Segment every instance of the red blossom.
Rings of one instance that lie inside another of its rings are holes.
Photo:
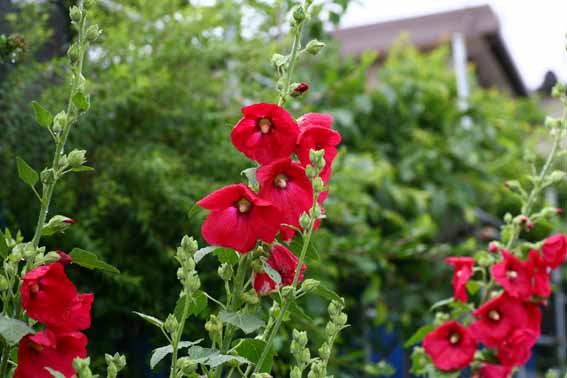
[[[545,240],[542,246],[541,250],[542,250],[544,259],[549,266],[553,269],[557,268],[564,262],[567,255],[567,237],[562,234],[558,234],[550,237]]]
[[[279,273],[281,277],[281,286],[288,286],[292,284],[298,264],[298,258],[288,249],[281,245],[275,245],[272,250],[270,256],[266,261],[268,265]],[[265,273],[258,273],[254,279],[254,287],[258,294],[262,295],[270,293],[276,289],[276,283]],[[304,277],[304,273],[307,268],[303,263],[298,279],[298,282],[302,282]]]
[[[503,287],[510,296],[525,300],[530,298],[532,290],[532,285],[531,272],[528,264],[523,262],[506,250],[501,250],[503,260],[499,263],[492,266],[491,271],[495,281]]]
[[[278,105],[265,103],[258,103],[243,108],[242,112],[244,116],[235,126],[231,134],[231,138],[234,145],[237,149],[251,159],[257,161],[261,164],[267,164],[274,160],[285,157],[289,157],[294,151],[299,131],[297,124],[290,114],[284,109]]]
[[[532,275],[532,294],[538,297],[546,298],[551,295],[550,279],[549,268],[547,264],[541,256],[537,250],[530,250],[528,256],[528,265],[531,271]]]
[[[38,333],[26,336],[20,341],[18,351],[18,365],[13,378],[50,378],[53,376],[44,368],[48,367],[63,374],[67,378],[75,377],[75,372],[72,366],[73,360],[78,357],[85,358],[87,355],[86,349],[87,343],[87,337],[80,332],[55,333],[48,328]]]
[[[506,366],[519,366],[524,364],[528,361],[531,354],[531,349],[539,335],[534,330],[527,328],[515,330],[506,340],[504,340],[501,344],[498,349],[497,357],[502,364]]]
[[[477,319],[470,327],[472,331],[481,343],[490,348],[498,347],[510,334],[512,330],[526,328],[530,322],[530,313],[523,302],[504,293],[479,307],[473,314]]]
[[[466,304],[468,298],[466,286],[468,279],[472,276],[473,272],[474,259],[469,257],[451,257],[444,260],[447,261],[445,262],[454,266],[453,280],[454,298]]]
[[[448,371],[466,368],[472,361],[477,348],[475,339],[470,331],[455,321],[448,321],[437,328],[426,336],[423,343],[423,346],[427,354],[431,357],[434,364],[439,370]]]
[[[266,295],[276,290],[276,283],[270,277],[267,273],[255,273],[254,279],[253,286],[258,295]]]
[[[311,164],[310,157],[310,150],[319,150],[323,149],[325,151],[324,158],[326,163],[320,175],[322,179],[326,182],[330,179],[332,171],[332,163],[337,154],[336,146],[340,143],[341,137],[339,133],[331,128],[332,117],[328,115],[312,113],[304,115],[300,123],[300,133],[297,142],[297,146],[296,153],[302,165],[306,166]]]
[[[202,227],[202,234],[209,244],[231,248],[243,253],[249,252],[256,245],[257,239],[269,243],[273,242],[281,223],[281,213],[273,204],[259,197],[249,188],[243,184],[237,184],[224,187],[206,196],[196,203],[201,207],[211,211]]]
[[[305,169],[299,164],[292,161],[288,158],[284,158],[267,165],[260,167],[257,171],[257,178],[261,188],[259,194],[260,197],[269,201],[279,209],[282,215],[281,224],[288,224],[300,228],[299,219],[302,213],[306,212],[312,207],[313,201],[313,192],[311,182],[305,173]],[[283,240],[291,240],[295,234],[295,230],[283,225],[280,229],[280,234]]]
[[[502,366],[502,365],[483,363],[480,369],[473,374],[473,378],[510,378],[513,368],[509,366]]]

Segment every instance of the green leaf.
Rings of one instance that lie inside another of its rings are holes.
[[[38,173],[21,158],[17,157],[16,159],[17,163],[17,168],[19,177],[27,184],[31,186],[35,186],[39,179]]]
[[[9,249],[7,244],[5,235],[3,234],[1,230],[0,231],[0,255],[2,258],[6,258],[7,257],[9,253]]]
[[[257,167],[251,167],[253,168],[248,168],[241,171],[241,175],[245,176],[246,177],[248,181],[248,185],[252,188],[257,187],[259,184],[256,175]]]
[[[153,316],[138,312],[134,311],[132,312],[137,315],[149,323],[159,328],[162,328],[163,326],[163,322],[157,318]]]
[[[45,369],[51,374],[52,378],[66,378],[65,375],[60,372],[50,368],[51,367],[46,367],[43,369]]]
[[[265,261],[264,260],[263,267],[265,272],[276,284],[278,287],[281,283],[281,276],[279,272],[278,272],[274,269]]]
[[[235,251],[231,249],[226,248],[222,248],[214,251],[214,255],[218,258],[221,263],[225,263],[230,265],[234,265],[239,262],[240,255]]]
[[[173,348],[171,344],[163,347],[157,348],[153,350],[150,361],[150,366],[152,371],[158,363],[169,354],[173,352]],[[179,342],[177,349],[187,348],[198,344],[204,340],[199,338],[199,340],[190,342],[184,341]]]
[[[254,315],[250,314],[241,314],[232,312],[224,311],[224,310],[219,313],[219,319],[224,322],[232,325],[239,328],[247,334],[251,333],[265,325],[265,322]]]
[[[79,111],[85,111],[89,109],[90,105],[90,97],[81,92],[77,92],[72,98],[72,101]]]
[[[24,322],[17,319],[9,318],[4,316],[0,316],[0,336],[10,345],[15,345],[25,336],[36,332]]]
[[[197,315],[203,311],[207,306],[208,302],[208,298],[204,292],[199,290],[193,294],[193,295],[190,299],[189,310],[187,316],[193,315]],[[178,321],[181,321],[182,316],[185,304],[185,294],[179,298],[177,302],[174,310],[174,314]]]
[[[320,254],[314,240],[311,240],[307,250],[306,256],[311,259],[318,260],[320,259]],[[301,251],[303,244],[303,242],[301,238],[294,238],[291,243],[289,248],[293,251]]]
[[[453,296],[439,301],[435,303],[431,306],[430,311],[443,306],[451,304],[454,300]]]
[[[94,168],[89,166],[83,166],[85,165],[77,167],[71,169],[72,172],[91,172],[96,170]]]
[[[468,292],[472,295],[476,294],[480,289],[482,285],[483,284],[479,281],[470,280],[472,281],[468,281],[466,285]]]
[[[330,289],[320,284],[314,291],[313,289],[313,293],[321,297],[330,301],[342,301],[342,297],[340,297],[337,293]]]
[[[236,361],[242,364],[250,364],[250,361],[242,357],[238,356],[220,354],[218,350],[208,348],[204,348],[199,346],[194,346],[189,349],[189,357],[197,363],[207,365],[213,368],[215,368],[227,362],[232,361]]]
[[[257,363],[266,344],[264,341],[255,339],[241,339],[239,343],[234,347],[234,351],[240,356],[244,357],[249,361],[255,364]],[[271,370],[273,362],[274,353],[272,348],[270,348],[266,357],[259,371],[269,373]]]
[[[433,326],[428,324],[421,327],[405,342],[404,347],[408,348],[422,341],[426,335],[432,331],[433,331],[434,327]]]
[[[51,125],[53,121],[53,117],[50,112],[37,102],[33,100],[32,105],[34,110],[35,116],[35,118],[39,125],[45,128],[47,128]]]
[[[213,252],[217,249],[222,247],[216,246],[209,246],[200,249],[196,251],[194,255],[194,259],[196,264],[200,262],[204,257]]]
[[[72,259],[73,263],[88,269],[95,270],[99,270],[108,272],[113,273],[121,273],[118,269],[107,263],[99,259],[97,255],[91,252],[78,248],[74,248],[69,255]]]
[[[304,310],[304,309],[295,302],[291,302],[289,306],[288,311],[292,314],[308,322],[313,322],[313,318],[306,314]]]

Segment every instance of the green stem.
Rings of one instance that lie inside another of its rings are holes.
[[[172,352],[172,358],[170,374],[170,378],[176,378],[178,347],[185,327],[185,323],[188,316],[190,300],[189,296],[190,294],[190,290],[185,282],[184,292],[185,298],[182,316],[172,344],[173,351]],[[188,277],[189,273],[184,266],[185,276]]]
[[[2,361],[0,369],[0,378],[7,378],[8,369],[8,365],[10,354],[11,348],[6,344],[3,349],[2,354]]]
[[[287,70],[286,75],[285,86],[280,94],[278,105],[281,106],[285,103],[290,90],[291,81],[297,58],[297,56],[301,43],[301,38],[305,21],[302,21],[296,28],[292,46],[290,62]]]

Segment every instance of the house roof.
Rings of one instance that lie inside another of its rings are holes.
[[[497,14],[487,5],[444,12],[362,26],[340,29],[331,33],[341,44],[341,51],[345,54],[360,54],[367,50],[373,50],[385,55],[390,48],[395,44],[402,32],[407,32],[411,43],[421,49],[427,50],[450,41],[453,34],[460,33],[465,37],[468,42],[469,58],[475,62],[479,71],[485,70],[484,80],[486,85],[495,85],[494,81],[503,79],[495,77],[495,64],[499,75],[504,76],[507,86],[517,95],[524,96],[528,94],[526,87],[500,33],[500,25]]]

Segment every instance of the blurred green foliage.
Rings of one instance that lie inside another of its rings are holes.
[[[58,187],[52,211],[70,216],[78,220],[63,239],[49,239],[52,248],[70,249],[77,246],[97,252],[124,273],[118,276],[72,270],[84,290],[96,292],[93,329],[89,332],[92,354],[117,351],[130,353],[129,377],[143,377],[146,352],[153,346],[149,329],[131,314],[132,309],[158,315],[166,314],[175,303],[176,283],[171,252],[183,233],[198,235],[204,214],[193,208],[194,202],[217,187],[234,182],[250,163],[230,145],[229,131],[240,116],[240,107],[253,102],[277,100],[269,60],[272,53],[288,48],[290,42],[281,37],[289,1],[276,1],[276,7],[259,0],[232,0],[206,5],[170,0],[105,2],[95,13],[105,35],[91,51],[86,75],[93,94],[92,109],[71,134],[70,147],[85,148],[96,173],[75,175]],[[379,340],[367,337],[373,328],[380,325],[400,329],[406,337],[424,321],[430,303],[450,295],[449,270],[441,261],[446,255],[476,252],[496,231],[494,220],[518,204],[505,193],[502,182],[526,169],[523,159],[526,147],[533,147],[528,136],[542,116],[534,101],[511,98],[496,91],[473,87],[469,110],[459,111],[454,74],[449,67],[449,50],[444,46],[425,55],[402,43],[390,52],[375,75],[376,56],[370,53],[357,58],[341,57],[333,43],[321,56],[307,59],[298,68],[296,81],[306,81],[311,87],[305,97],[290,104],[290,111],[297,117],[308,111],[332,113],[343,140],[326,206],[328,220],[315,238],[318,254],[311,254],[308,274],[321,279],[347,298],[352,326],[344,335],[335,365],[340,377],[358,377],[364,374],[365,351],[371,345],[380,350]],[[29,57],[23,63],[3,68],[6,79],[0,85],[0,182],[0,214],[9,226],[31,236],[37,210],[32,193],[16,179],[15,156],[24,156],[36,169],[45,165],[51,153],[46,132],[34,124],[29,102],[36,97],[51,111],[60,108],[64,100],[61,57],[39,62]],[[46,14],[50,5],[24,4],[18,33],[23,34],[32,52],[44,43],[45,17],[30,24],[29,14]],[[329,0],[319,5],[320,20],[312,24],[306,36],[328,40],[323,25],[339,21],[349,1]],[[304,304],[316,320],[307,325],[315,328],[326,307],[320,299],[310,297]],[[202,266],[207,287],[218,285],[212,260]],[[193,324],[188,332],[198,332],[201,324]],[[286,370],[279,365],[277,377]]]

